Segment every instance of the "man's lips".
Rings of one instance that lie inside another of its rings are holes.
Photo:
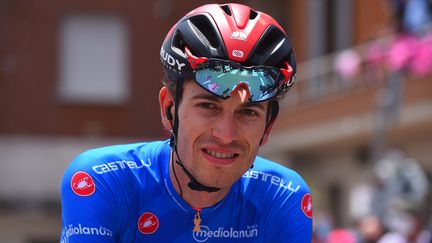
[[[207,148],[203,148],[205,149],[202,149],[204,156],[204,157],[212,163],[217,164],[229,164],[234,162],[239,156],[239,154],[234,152],[218,150]]]
[[[229,152],[228,153],[226,152],[220,152],[212,150],[206,149],[204,149],[204,152],[214,157],[222,159],[232,158],[236,156],[237,155],[238,157],[238,154],[233,153]]]

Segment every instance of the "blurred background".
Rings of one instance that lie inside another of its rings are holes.
[[[428,0],[247,0],[239,2],[270,14],[284,26],[292,41],[298,60],[297,84],[282,102],[280,115],[267,145],[262,148],[261,154],[300,172],[311,186],[314,204],[314,242],[409,242],[403,240],[416,238],[429,243],[432,208],[431,182],[432,172],[432,42],[431,22],[432,2]],[[87,149],[105,145],[167,138],[161,125],[157,98],[162,74],[159,59],[160,45],[171,26],[188,11],[202,4],[219,1],[130,0],[126,1],[104,0],[0,0],[0,241],[11,243],[45,243],[58,242],[61,229],[61,209],[59,197],[60,180],[67,165],[76,155]]]

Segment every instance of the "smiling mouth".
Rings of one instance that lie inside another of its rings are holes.
[[[204,152],[209,155],[216,158],[221,159],[230,159],[235,158],[239,156],[239,154],[235,153],[223,153],[210,150],[207,149],[203,149]]]

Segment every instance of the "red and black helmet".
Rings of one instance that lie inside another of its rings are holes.
[[[288,64],[292,69],[292,74],[289,82],[289,86],[293,83],[296,72],[296,63],[293,49],[283,29],[273,18],[266,14],[252,9],[244,5],[232,3],[228,4],[210,4],[199,7],[188,13],[173,26],[167,35],[160,50],[160,58],[169,82],[194,78],[193,70],[187,58],[186,48],[196,57],[214,58],[233,61],[244,66],[267,66],[281,68]]]

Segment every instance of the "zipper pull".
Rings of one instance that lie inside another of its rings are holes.
[[[194,227],[193,232],[200,232],[201,228],[200,229],[201,221],[201,209],[196,209],[194,208],[196,211],[193,222],[194,222]]]

